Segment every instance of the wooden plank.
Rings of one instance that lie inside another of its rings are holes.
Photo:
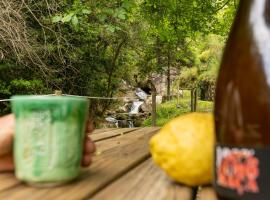
[[[95,129],[92,134],[96,134],[105,132],[110,131],[117,129],[119,128],[103,128],[101,129]]]
[[[91,135],[91,137],[93,140],[94,141],[98,141],[112,137],[117,136],[124,134],[129,133],[138,129],[139,128],[125,128],[121,129],[113,128],[110,128],[106,129],[99,129],[99,130],[98,134]],[[0,176],[0,191],[2,191],[20,184],[21,183],[17,180],[15,178],[13,173],[1,173]],[[106,147],[106,148],[107,149],[109,146]],[[100,132],[103,131],[105,132]]]
[[[97,156],[101,155],[103,152],[110,151],[110,149],[115,148],[121,148],[121,146],[128,145],[126,144],[132,143],[133,140],[137,140],[141,138],[141,134],[144,133],[148,134],[146,133],[155,132],[157,131],[161,128],[153,127],[146,127],[130,133],[126,135],[121,135],[117,137],[109,139],[108,142],[102,141],[100,141],[96,142],[97,152]],[[148,140],[149,140],[151,136],[149,136]],[[127,136],[130,135],[132,136]]]
[[[99,155],[95,157],[92,167],[83,171],[78,180],[64,186],[53,188],[48,188],[40,189],[27,186],[23,184],[11,189],[0,192],[0,199],[10,200],[19,199],[36,199],[40,200],[45,199],[55,199],[53,200],[61,199],[70,200],[85,199],[90,197],[105,186],[109,184],[126,172],[133,168],[150,156],[148,149],[149,138],[156,132],[156,128],[144,128],[125,135],[98,142],[99,146],[108,146],[112,141],[113,145],[108,148]]]
[[[94,142],[106,139],[117,136],[125,134],[136,130],[140,128],[118,128],[120,129],[116,129],[109,131],[101,132],[97,134],[89,135]]]
[[[15,186],[20,184],[20,182],[15,178],[14,173],[0,173],[0,192]]]
[[[212,187],[201,187],[203,188],[199,188],[198,191],[196,200],[218,200],[218,199],[214,190]]]
[[[152,159],[148,159],[143,163],[135,168],[119,179],[95,195],[91,200],[103,200],[107,199],[114,200],[125,200],[129,199],[134,200],[180,200],[192,200],[192,189],[188,187],[171,182],[163,171],[153,164]]]

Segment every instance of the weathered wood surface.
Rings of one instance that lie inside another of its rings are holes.
[[[16,179],[15,178],[13,173],[2,173],[4,174],[0,174],[0,194],[2,190],[3,191],[13,187],[19,184],[19,181]]]
[[[91,200],[102,200],[106,199],[115,200],[124,200],[128,199],[135,200],[143,200],[141,199],[150,200],[192,200],[192,189],[185,186],[182,186],[172,182],[163,172],[154,165],[151,159],[148,159],[140,165],[135,168],[101,191],[94,196]]]
[[[64,186],[53,188],[44,188],[42,189],[30,187],[24,184],[16,185],[16,186],[0,192],[0,199],[10,200],[19,199],[63,199],[67,200],[72,199],[85,199],[92,196],[92,195],[100,190],[131,169],[139,164],[150,156],[148,149],[148,142],[150,138],[158,129],[156,128],[144,128],[137,131],[130,132],[129,134],[97,142],[97,147],[104,147],[101,154],[95,157],[93,164],[89,169],[84,170],[79,178],[74,182]]]
[[[103,129],[95,129],[93,132],[93,134],[103,133],[109,131],[118,129],[116,128],[105,128]]]
[[[212,187],[208,186],[210,187],[203,187],[198,189],[197,199],[195,200],[218,200],[217,196],[216,196],[215,192]]]
[[[84,199],[93,200],[123,200],[127,199],[134,200],[195,200],[217,200],[214,192],[211,187],[206,187],[199,189],[197,196],[194,189],[174,183],[166,176],[164,172],[154,165],[150,157],[149,149],[149,139],[160,129],[152,127],[144,128],[122,129],[108,129],[95,131],[90,137],[95,141],[97,148],[97,152],[93,159],[93,165],[89,168],[83,170],[79,178],[71,183],[59,187],[51,188],[37,188],[29,186],[16,180],[13,173],[4,173],[0,174],[0,199],[11,200],[19,200],[23,199],[32,200],[45,200],[49,199],[60,200],[80,200]]]
[[[120,129],[114,129],[103,132],[101,132],[90,134],[89,135],[92,139],[92,140],[96,142],[102,140],[108,139],[113,137],[121,135],[137,130],[139,128],[122,128]]]

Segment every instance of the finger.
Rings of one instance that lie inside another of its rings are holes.
[[[8,155],[0,157],[0,172],[9,171],[13,171],[14,169],[14,165],[13,158],[11,154]]]
[[[7,115],[6,115],[0,118],[0,124],[5,126],[8,127],[13,127],[14,129],[15,125],[15,118],[13,114],[9,114]]]
[[[96,147],[94,143],[90,138],[86,137],[84,143],[84,153],[89,154],[91,154],[95,152],[96,151]]]
[[[91,119],[90,118],[87,122],[86,127],[86,132],[89,133],[93,132],[95,128],[94,123],[95,122]]]
[[[83,157],[81,165],[84,167],[88,167],[92,162],[92,156],[90,154],[86,154],[84,155],[83,156]]]
[[[13,135],[13,131],[9,130],[5,130],[7,131],[5,132],[0,131],[0,156],[2,156],[6,154],[7,154],[12,151]]]
[[[15,129],[15,123],[14,116],[12,115],[6,115],[8,116],[1,117],[0,120],[0,156],[2,156],[10,152],[11,152],[12,149],[13,137]]]

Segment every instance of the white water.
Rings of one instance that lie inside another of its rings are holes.
[[[138,114],[139,112],[139,110],[140,106],[144,103],[141,101],[134,101],[132,104],[131,111],[128,113],[133,114]]]
[[[121,126],[121,121],[126,121],[129,128],[133,128],[134,126],[133,122],[130,118],[130,116],[129,115],[129,119],[125,120],[118,120],[114,117],[110,116],[105,118],[109,123],[115,124],[115,125],[117,128]],[[129,110],[128,114],[138,114],[141,106],[144,102],[142,101],[135,101],[131,103],[133,104],[132,105],[130,111]],[[141,88],[137,88],[135,92],[138,97],[142,100],[146,100],[147,99],[147,95]]]
[[[147,99],[147,95],[141,88],[137,88],[135,92],[135,93],[140,99],[145,100]]]
[[[116,125],[117,129],[119,127],[118,122],[118,120],[113,117],[108,117],[104,118],[107,119],[105,120]]]

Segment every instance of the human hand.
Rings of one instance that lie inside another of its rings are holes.
[[[87,124],[86,125],[86,131],[85,129],[86,136],[85,134],[84,149],[83,153],[82,166],[85,167],[86,167],[90,165],[92,161],[92,156],[95,152],[96,151],[96,147],[93,141],[88,136],[88,134],[93,132],[95,128],[94,125],[93,120],[88,120]]]
[[[12,150],[13,137],[15,128],[15,122],[14,115],[10,114],[0,118],[0,171],[9,171],[14,169],[13,159]]]
[[[14,166],[12,150],[13,138],[15,130],[15,119],[13,114],[9,114],[0,118],[0,172],[3,171],[10,171],[14,170]],[[82,161],[81,165],[85,167],[89,166],[91,164],[92,160],[92,155],[95,151],[96,149],[95,145],[91,140],[90,138],[86,136],[85,138],[84,145],[84,149],[83,154]],[[85,132],[87,133],[85,134],[92,132],[94,129],[93,123],[90,121],[88,121]]]

